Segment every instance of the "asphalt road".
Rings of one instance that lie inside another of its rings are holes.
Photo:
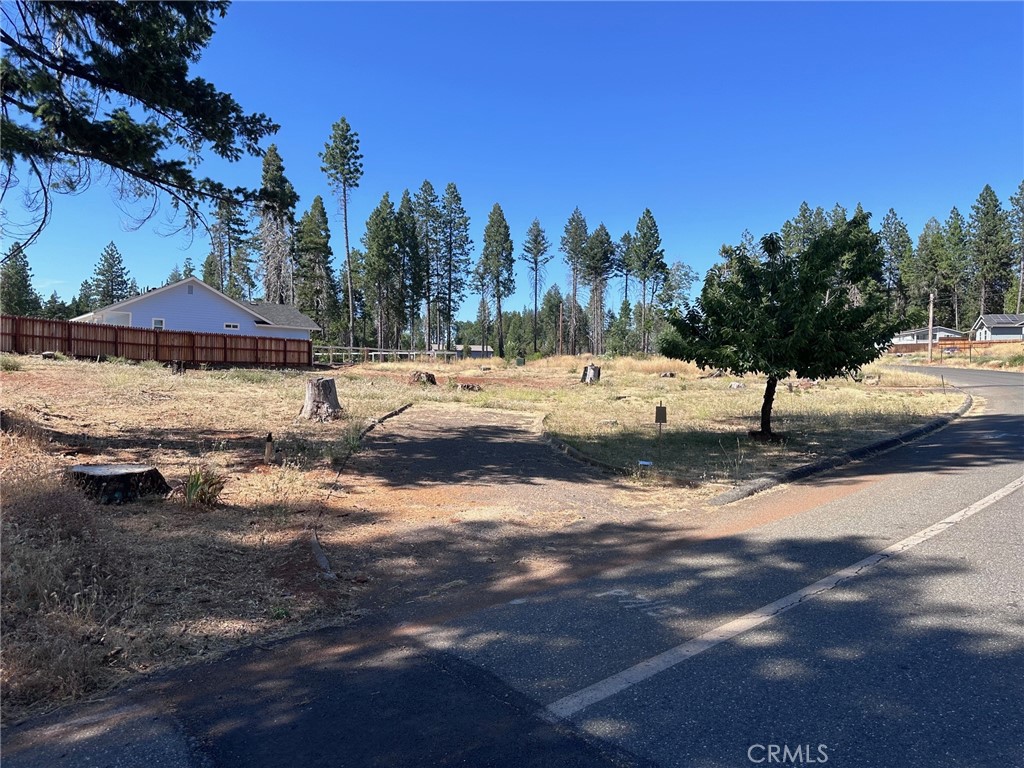
[[[978,407],[969,415],[909,446],[734,505],[763,524],[684,545],[670,555],[450,620],[439,626],[407,625],[374,644],[347,644],[345,634],[330,630],[168,675],[77,714],[76,723],[58,719],[6,732],[4,766],[48,765],[381,766],[561,766],[650,765],[695,767],[827,764],[837,766],[1024,766],[1024,375],[935,369],[973,394]]]

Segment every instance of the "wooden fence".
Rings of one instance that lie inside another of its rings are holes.
[[[272,367],[307,366],[312,365],[312,342],[308,340],[147,329],[3,315],[0,319],[0,351],[28,354],[50,351],[81,358],[120,357],[133,360],[180,361],[193,364],[249,365]]]
[[[1015,352],[1024,352],[1024,342],[1019,339],[979,341],[971,339],[958,339],[944,338],[933,342],[933,354],[938,355],[941,350],[957,350],[952,354],[984,354],[992,352],[1011,354]],[[918,343],[911,343],[893,344],[888,351],[892,354],[907,354],[925,352],[929,351],[927,341]]]

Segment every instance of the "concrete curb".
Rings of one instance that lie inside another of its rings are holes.
[[[750,480],[711,499],[708,504],[712,506],[722,506],[748,497],[778,485],[802,479],[829,470],[896,448],[940,429],[955,419],[964,416],[973,406],[973,398],[966,393],[964,401],[958,409],[952,413],[937,418],[926,424],[889,438],[885,438],[842,454],[809,464],[794,468],[785,472],[771,474]]]
[[[710,499],[707,503],[712,506],[723,506],[759,493],[781,484],[803,479],[892,449],[913,441],[945,426],[955,419],[964,416],[973,406],[973,397],[965,393],[965,399],[959,408],[952,413],[937,418],[921,426],[892,437],[885,438],[842,454],[788,470],[755,478]],[[548,445],[578,461],[615,474],[625,476],[630,473],[626,468],[615,466],[590,457],[551,435],[544,429],[541,423],[541,435]]]

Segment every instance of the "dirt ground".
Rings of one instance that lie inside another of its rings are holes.
[[[626,482],[566,457],[544,441],[538,416],[516,412],[420,403],[376,428],[339,477],[339,493],[333,521],[321,538],[332,561],[370,577],[361,590],[360,604],[401,619],[437,612],[459,592],[458,602],[485,603],[507,599],[512,593],[671,548],[673,538],[687,527],[686,521],[708,515],[703,506],[675,491]]]

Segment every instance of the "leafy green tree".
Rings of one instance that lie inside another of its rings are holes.
[[[539,292],[545,276],[546,268],[552,257],[548,254],[550,243],[538,219],[534,218],[527,232],[522,254],[520,258],[527,266],[530,276],[533,293],[532,338],[534,354],[538,351],[538,322]]]
[[[606,227],[602,222],[588,237],[580,273],[590,292],[590,307],[589,320],[591,328],[591,352],[595,355],[601,355],[604,350],[605,307],[604,302],[607,282],[613,269],[616,248]]]
[[[303,214],[297,227],[295,236],[296,266],[296,306],[315,321],[326,333],[338,316],[337,288],[333,271],[329,224],[322,198],[318,194],[313,200],[310,210]]]
[[[295,210],[299,197],[290,181],[285,177],[283,161],[274,144],[269,147],[263,159],[261,185],[259,196],[259,224],[258,235],[260,255],[260,270],[263,276],[265,302],[277,304],[288,304],[294,301],[294,276],[292,232],[295,218]]]
[[[472,241],[469,235],[470,220],[464,209],[462,199],[455,184],[449,182],[441,202],[439,226],[439,252],[442,268],[441,282],[438,287],[437,306],[438,323],[444,327],[445,349],[451,349],[451,335],[454,317],[465,297],[466,286],[469,270]]]
[[[101,308],[127,299],[138,294],[138,289],[131,277],[115,244],[111,241],[102,251],[91,282],[96,305]]]
[[[2,268],[0,268],[0,313],[21,316],[40,316],[42,309],[41,298],[32,285],[32,275],[25,250],[20,243],[13,243],[4,258]]]
[[[799,377],[824,378],[849,374],[880,356],[899,325],[887,319],[885,298],[874,279],[884,259],[878,236],[871,231],[867,215],[856,215],[843,225],[828,227],[797,254],[786,254],[779,234],[769,234],[761,239],[762,254],[752,255],[741,246],[722,248],[723,261],[711,268],[695,306],[670,321],[677,333],[661,337],[661,350],[666,356],[694,361],[701,367],[724,368],[738,375],[753,373],[767,375],[759,431],[750,433],[760,439],[773,439],[771,416],[777,385],[794,371]]]
[[[16,184],[18,164],[28,170],[30,192],[39,202],[30,213],[32,220],[16,226],[32,230],[25,242],[32,242],[46,226],[52,208],[51,191],[80,193],[95,179],[108,177],[119,196],[130,201],[168,196],[174,209],[185,212],[187,226],[200,220],[202,203],[227,198],[251,201],[253,194],[241,188],[230,190],[212,179],[194,175],[202,156],[209,153],[231,161],[260,153],[259,142],[278,128],[264,114],[246,114],[232,97],[201,77],[190,77],[189,69],[212,38],[217,18],[224,18],[229,2],[64,3],[15,0],[5,4],[5,22],[1,31],[3,73],[0,160],[5,167],[3,193]],[[150,217],[157,206],[150,205],[143,218]]]
[[[349,231],[347,214],[351,191],[357,188],[363,174],[362,155],[359,151],[359,142],[358,133],[352,130],[346,118],[342,116],[332,127],[332,133],[319,156],[322,162],[321,170],[327,175],[328,181],[338,197],[342,210],[347,272],[350,279],[352,274],[352,267],[350,263]],[[353,325],[354,317],[349,315],[349,340],[350,346],[354,345]],[[353,285],[351,281],[347,285],[350,312],[353,306]]]
[[[978,300],[978,315],[1001,311],[1004,305],[1004,298],[1009,288],[1013,275],[1012,241],[1008,217],[991,185],[985,185],[972,209],[969,225],[969,246],[974,266],[974,290]]]
[[[638,351],[639,345],[638,339],[632,325],[632,307],[628,299],[623,299],[617,316],[613,317],[609,324],[607,346],[607,351],[616,355],[629,355]]]
[[[1012,291],[1007,294],[1005,305],[1005,312],[1015,314],[1020,314],[1024,295],[1024,180],[1019,185],[1016,194],[1010,197],[1009,220],[1014,264],[1016,265],[1016,274]]]
[[[577,206],[566,223],[560,245],[565,261],[570,270],[571,286],[570,296],[571,300],[568,317],[568,353],[574,355],[579,352],[579,324],[577,299],[579,291],[580,274],[585,256],[589,235],[586,220]]]
[[[650,209],[645,209],[638,221],[632,243],[631,252],[632,256],[631,269],[641,286],[639,327],[640,339],[640,352],[649,353],[651,349],[651,333],[652,327],[650,306],[658,287],[663,280],[667,270],[658,227]]]
[[[505,343],[502,301],[515,291],[514,268],[514,253],[510,230],[500,204],[495,203],[490,213],[485,227],[481,254],[476,271],[478,277],[481,294],[494,301],[497,336],[497,356],[505,358]]]

